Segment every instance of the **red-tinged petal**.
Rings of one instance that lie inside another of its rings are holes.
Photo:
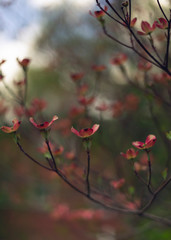
[[[124,184],[125,183],[125,179],[123,178],[120,179],[116,181],[111,181],[111,185],[116,189],[117,189],[121,188]]]
[[[71,132],[72,132],[78,136],[80,137],[80,135],[78,131],[73,127],[71,128]]]
[[[33,117],[30,117],[29,120],[35,127],[37,127],[37,123],[34,121]]]
[[[80,137],[85,138],[90,137],[93,133],[93,129],[91,128],[84,128],[86,129],[82,129],[79,131]]]
[[[58,119],[58,116],[56,115],[54,115],[51,121],[50,123],[49,121],[48,127],[52,125],[52,123]]]
[[[134,141],[136,142],[132,142],[132,145],[137,148],[140,149],[145,149],[145,144],[144,143],[139,141]]]
[[[162,25],[167,25],[167,20],[163,18],[159,18],[160,23],[164,24]]]
[[[154,31],[156,27],[156,21],[155,21],[152,26],[151,30]]]
[[[139,31],[137,31],[137,34],[142,35],[148,35],[146,33]]]
[[[11,122],[13,122],[13,131],[17,131],[21,123],[21,121],[19,121],[16,119],[15,119]]]
[[[3,59],[3,60],[0,61],[0,66],[6,62],[7,61]]]
[[[144,32],[147,33],[148,33],[151,28],[150,24],[148,22],[144,21],[141,22],[141,27]]]
[[[93,134],[99,129],[100,125],[98,124],[94,124],[92,128],[93,132]]]
[[[53,151],[53,155],[56,156],[61,155],[63,153],[64,149],[63,145],[62,147],[61,145],[60,147]]]
[[[125,158],[127,158],[127,154],[126,154],[122,152],[119,154],[121,155]]]
[[[89,10],[89,14],[94,17],[95,17],[95,14],[94,16],[91,10]]]
[[[157,139],[155,135],[150,134],[150,135],[147,136],[145,143],[146,147],[145,145],[146,148],[151,148],[155,143]]]
[[[9,133],[13,132],[13,131],[11,127],[3,126],[0,128],[3,132],[8,133]]]
[[[137,18],[133,18],[131,21],[130,27],[131,26],[132,28],[135,24],[137,20]]]

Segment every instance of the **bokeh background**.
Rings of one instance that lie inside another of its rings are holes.
[[[98,21],[89,14],[89,10],[96,11],[97,7],[94,0],[7,0],[0,0],[0,59],[7,59],[6,63],[1,66],[7,85],[16,91],[13,81],[23,79],[22,71],[15,58],[22,59],[26,57],[31,59],[28,75],[28,103],[34,98],[42,98],[46,101],[47,107],[42,113],[44,119],[51,119],[52,115],[58,114],[60,124],[56,123],[52,135],[53,141],[64,146],[65,152],[72,151],[79,156],[80,165],[84,167],[86,156],[80,140],[64,129],[73,125],[78,128],[82,124],[80,118],[72,119],[72,123],[67,121],[71,109],[75,106],[80,107],[77,97],[77,86],[70,77],[71,73],[83,72],[85,76],[83,82],[88,85],[88,95],[96,94],[94,105],[88,107],[88,114],[92,120],[85,124],[101,123],[100,131],[94,136],[92,150],[92,168],[95,172],[92,180],[96,179],[96,173],[110,179],[126,178],[126,188],[134,199],[143,198],[144,190],[131,171],[132,167],[120,156],[120,152],[124,152],[131,146],[131,142],[135,140],[143,140],[150,133],[157,135],[157,143],[153,152],[154,185],[160,182],[162,178],[161,173],[167,162],[167,153],[161,137],[151,116],[148,104],[148,100],[139,89],[134,88],[128,84],[120,68],[110,64],[110,59],[118,53],[123,53],[127,55],[128,59],[125,65],[130,77],[140,82],[142,77],[137,70],[137,57],[131,52],[119,46],[104,35]],[[63,240],[67,239],[74,240],[80,239],[91,240],[137,239],[141,240],[148,239],[171,239],[171,230],[165,226],[160,226],[153,222],[136,217],[127,216],[105,211],[73,191],[57,177],[49,172],[40,168],[26,158],[17,148],[11,137],[1,132],[0,137],[0,234],[0,240],[52,240],[56,239]],[[20,129],[21,139],[25,149],[40,161],[44,161],[42,156],[37,149],[42,145],[42,138],[26,119]],[[138,29],[142,20],[152,21],[161,16],[158,10],[153,11],[157,1],[132,1],[134,6],[133,17],[139,16],[137,24]],[[0,114],[0,120],[1,125],[8,123],[16,116],[15,108],[16,104],[0,82],[1,100],[9,110],[4,114]],[[171,206],[169,196],[169,186],[161,195],[151,209],[153,213],[169,217]],[[159,103],[154,109],[154,114],[161,122],[163,131],[170,131],[169,114]],[[127,33],[118,28],[115,24],[106,19],[111,32],[124,41],[127,37]],[[94,108],[103,102],[114,107],[112,111],[99,112]],[[128,100],[128,96],[134,96],[133,100],[128,107],[126,111],[122,111],[121,103]],[[99,73],[91,69],[94,64],[102,64],[106,66],[106,70]],[[105,180],[101,178],[100,191],[107,192],[109,187]],[[160,2],[167,8],[171,5],[170,1],[164,0]],[[112,194],[117,194],[114,190]]]

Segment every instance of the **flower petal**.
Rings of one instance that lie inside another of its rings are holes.
[[[148,148],[151,148],[155,143],[157,139],[155,135],[149,134],[151,135],[148,135],[145,141],[145,145],[147,145],[144,147]]]
[[[92,134],[93,134],[99,129],[100,125],[98,124],[94,124],[92,128],[93,132]]]
[[[132,145],[139,149],[144,149],[145,148],[145,144],[144,143],[139,141],[134,141],[136,142],[132,142]]]
[[[73,127],[71,128],[71,132],[72,132],[78,136],[80,137],[80,135],[78,131]]]

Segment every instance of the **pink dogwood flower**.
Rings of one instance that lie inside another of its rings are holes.
[[[94,124],[92,128],[86,128],[82,129],[79,131],[77,131],[73,126],[71,129],[72,132],[78,136],[82,138],[88,138],[94,134],[98,129],[100,125],[98,124]]]
[[[126,153],[121,152],[120,154],[125,158],[129,160],[130,159],[136,158],[137,154],[138,156],[138,151],[136,151],[132,148],[131,148],[127,150]]]
[[[114,57],[111,59],[110,63],[114,65],[122,65],[127,59],[127,55],[123,54],[124,53],[120,53],[118,54]]]
[[[99,19],[100,18],[104,16],[105,14],[105,12],[101,10],[97,10],[99,11],[94,11],[94,15],[90,10],[89,13],[90,15],[94,17]],[[107,6],[104,6],[104,10],[107,11],[108,7],[107,9]]]
[[[137,148],[142,150],[144,149],[148,149],[152,147],[155,143],[157,139],[155,135],[149,134],[151,135],[148,135],[145,141],[145,143],[138,141],[132,142],[132,145]]]
[[[18,58],[16,59],[20,66],[23,67],[24,70],[26,70],[28,66],[29,65],[31,60],[29,58],[25,58],[21,60],[19,60]]]
[[[101,72],[105,70],[106,70],[106,66],[104,65],[98,65],[94,64],[93,66],[92,64],[92,70],[93,70],[97,72]]]
[[[116,189],[118,189],[122,187],[125,183],[125,179],[123,178],[120,179],[116,181],[114,180],[110,182],[111,186],[115,188]]]
[[[37,128],[41,130],[45,129],[51,126],[54,121],[58,119],[59,118],[55,115],[50,122],[47,122],[47,121],[43,123],[38,124],[34,121],[33,117],[29,117],[31,118],[29,119],[32,124]]]
[[[150,34],[155,30],[156,26],[156,22],[154,22],[152,26],[146,21],[142,21],[141,23],[141,27],[143,31],[144,32],[138,31],[136,32],[140,35],[149,35]]]
[[[13,125],[12,127],[4,126],[3,126],[0,128],[3,132],[8,133],[16,132],[18,129],[21,123],[22,122],[16,119],[15,119],[12,121]]]
[[[160,18],[157,20],[161,23],[158,23],[156,20],[156,27],[160,28],[161,29],[167,29],[168,27],[168,21],[167,23],[166,19],[162,18]]]

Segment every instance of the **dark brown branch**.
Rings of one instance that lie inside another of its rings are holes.
[[[158,5],[164,17],[167,21],[168,23],[169,21],[169,20],[166,15],[161,5],[159,0],[157,0]]]
[[[26,157],[27,157],[32,161],[43,168],[50,171],[55,171],[51,168],[49,168],[42,164],[36,160],[25,151],[22,146],[17,139],[17,145],[21,151],[22,152],[23,152]]]

